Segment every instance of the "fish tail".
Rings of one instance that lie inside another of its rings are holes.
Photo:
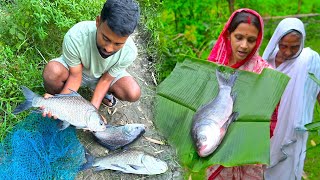
[[[230,123],[234,121],[238,118],[239,114],[238,112],[233,112],[229,118],[230,118]]]
[[[235,73],[231,74],[229,78],[225,77],[222,72],[220,72],[217,68],[216,71],[216,75],[218,82],[219,86],[228,86],[232,88],[233,87],[238,76],[238,72],[236,71]]]
[[[238,71],[236,71],[230,76],[229,80],[228,85],[229,83],[229,86],[233,87],[238,76]]]
[[[90,152],[89,153],[88,149],[84,148],[85,150],[85,157],[87,162],[82,165],[79,170],[79,171],[83,171],[92,167],[94,162],[94,156],[92,156]]]
[[[22,91],[26,99],[23,103],[17,106],[13,112],[13,114],[17,114],[28,109],[32,107],[32,102],[35,97],[40,97],[40,96],[36,94],[28,88],[24,86],[21,86]]]

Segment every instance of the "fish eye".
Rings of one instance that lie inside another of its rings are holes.
[[[99,121],[101,126],[102,124],[103,126],[103,122],[101,121]]]
[[[200,137],[199,135],[199,140],[202,141],[206,141],[207,140],[206,136],[201,135]]]

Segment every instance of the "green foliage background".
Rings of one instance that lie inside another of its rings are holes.
[[[197,57],[202,59],[206,59],[215,41],[219,35],[225,23],[231,14],[228,8],[228,2],[224,0],[163,0],[161,8],[158,8],[158,13],[154,20],[157,27],[151,29],[157,29],[157,37],[158,45],[155,49],[161,56],[156,57],[158,81],[161,81],[168,76],[177,62],[182,61],[187,57]],[[253,9],[260,13],[263,17],[293,15],[298,13],[298,0],[294,1],[288,0],[237,0],[235,3],[235,9],[244,8],[244,7]],[[302,18],[306,25],[307,37],[306,45],[311,47],[319,52],[320,48],[318,41],[320,37],[320,32],[319,23],[320,17]],[[320,13],[320,4],[312,0],[303,0],[301,6],[299,13],[303,14],[316,13]],[[261,55],[276,26],[281,19],[276,20],[265,20],[265,34],[263,44],[260,50]],[[312,33],[312,37],[307,35]]]
[[[93,20],[100,13],[104,0],[97,1],[75,0],[61,0],[57,1],[45,0],[14,0],[12,1],[0,1],[0,65],[1,69],[0,74],[0,140],[2,140],[7,132],[9,132],[16,123],[26,115],[24,114],[16,116],[11,113],[15,106],[24,99],[19,89],[19,85],[26,85],[41,95],[45,92],[42,87],[42,71],[46,63],[53,58],[60,56],[63,37],[67,30],[77,22],[84,20]]]

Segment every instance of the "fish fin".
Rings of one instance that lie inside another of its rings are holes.
[[[231,87],[233,87],[238,76],[238,71],[236,71],[232,74],[231,74],[230,78],[229,76],[228,85]]]
[[[13,114],[17,114],[28,109],[32,107],[32,102],[35,97],[40,97],[40,96],[36,94],[28,88],[24,86],[21,86],[22,91],[26,99],[23,103],[17,106],[13,112]]]
[[[64,97],[77,96],[82,96],[80,94],[75,91],[71,89],[68,89],[72,92],[68,94],[56,94],[53,96],[58,97]]]
[[[239,112],[233,112],[229,118],[231,121],[231,122],[235,121],[238,117],[239,116]]]
[[[239,114],[238,112],[233,112],[229,117],[229,118],[222,127],[222,129],[227,129],[230,124],[237,119],[237,118]]]
[[[135,170],[139,170],[139,169],[143,168],[143,167],[131,164],[128,164],[129,166]]]
[[[87,162],[82,165],[81,166],[79,169],[79,171],[82,171],[88,169],[92,167],[94,162],[94,156],[92,156],[90,152],[89,153],[88,149],[84,148],[85,154],[85,158]]]
[[[94,171],[96,172],[101,171],[107,169],[105,167],[97,166],[95,166]]]
[[[127,171],[128,170],[124,167],[120,166],[117,164],[111,164],[112,166],[125,170],[123,171]]]
[[[58,125],[59,126],[59,130],[61,131],[69,127],[70,125],[70,123],[66,121],[61,120]]]
[[[218,82],[219,86],[223,85],[226,86],[233,87],[238,76],[238,71],[236,71],[232,74],[231,74],[229,78],[225,77],[225,75],[217,69],[216,70],[216,75]]]
[[[228,82],[226,77],[224,76],[222,72],[220,72],[217,68],[216,70],[216,76],[219,86],[223,85],[227,85],[227,81]]]
[[[108,149],[112,151],[114,151],[119,148],[119,146],[115,146],[108,144],[100,142],[102,144]]]
[[[239,114],[238,112],[233,112],[229,117],[229,118],[223,125],[220,129],[220,140],[219,144],[221,143],[224,138],[223,138],[225,135],[230,124],[236,120]]]
[[[19,114],[19,113],[28,109],[32,107],[32,102],[28,101],[26,101],[16,107],[12,113],[15,114]]]

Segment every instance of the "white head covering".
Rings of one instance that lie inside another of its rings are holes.
[[[301,52],[304,47],[305,37],[306,35],[303,23],[298,19],[296,18],[285,18],[287,19],[283,19],[278,25],[266,48],[263,54],[262,58],[268,61],[270,61],[270,60],[273,55],[275,56],[279,49],[278,48],[278,44],[281,39],[286,35],[294,30],[295,30],[301,33],[303,37],[301,41],[300,49],[299,50],[291,59],[293,59],[299,56]]]
[[[275,69],[284,73],[291,78],[282,96],[279,107],[278,114],[278,119],[274,133],[274,135],[271,139],[270,148],[270,165],[265,174],[265,179],[269,180],[282,176],[278,179],[300,179],[301,177],[305,155],[305,151],[307,136],[304,125],[311,122],[314,104],[319,88],[315,86],[311,88],[305,86],[308,79],[308,69],[312,63],[320,65],[319,54],[309,48],[304,48],[305,32],[303,23],[298,18],[286,18],[280,22],[276,29],[263,54],[263,59],[267,60],[269,64],[275,67],[275,57],[278,51],[278,44],[282,37],[283,37],[293,30],[299,31],[302,35],[301,45],[299,50],[290,60],[286,60]],[[317,72],[318,70],[313,71]]]
[[[291,123],[286,125],[294,126],[294,128],[299,128],[304,129],[305,124],[301,122],[302,118],[298,118],[301,116],[303,107],[299,107],[303,104],[303,99],[302,95],[304,90],[302,87],[304,86],[307,74],[308,52],[309,47],[304,49],[305,33],[304,25],[299,19],[295,18],[286,18],[281,21],[278,25],[265,50],[263,54],[263,58],[277,70],[286,74],[291,78],[282,96],[279,109],[278,116],[278,120],[276,128],[277,130],[278,124],[282,124],[282,121],[288,121],[289,118]],[[275,57],[279,50],[278,45],[279,42],[284,36],[293,31],[294,30],[299,32],[302,34],[302,38],[300,48],[298,52],[290,59],[286,60],[277,67],[275,67]]]

